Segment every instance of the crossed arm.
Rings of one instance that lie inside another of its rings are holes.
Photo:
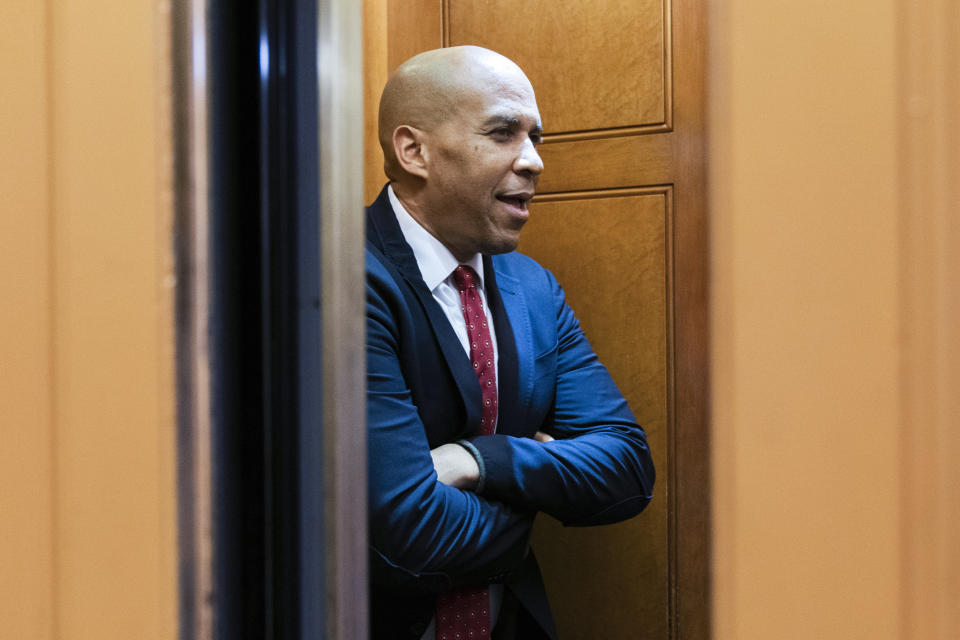
[[[544,511],[573,526],[620,521],[637,513],[649,502],[653,483],[653,470],[643,430],[636,424],[624,400],[588,344],[555,282],[557,337],[555,376],[543,383],[551,385],[554,401],[533,439],[494,434],[469,439],[471,446],[484,462],[485,480],[481,493],[475,491],[480,471],[473,453],[453,442],[430,450],[418,412],[403,381],[393,314],[397,309],[375,289],[368,289],[368,383],[370,462],[370,512],[373,577],[382,584],[430,590],[446,588],[452,584],[494,580],[517,566],[525,555],[535,512]]]
[[[476,488],[479,481],[480,471],[476,458],[464,447],[455,443],[447,443],[431,450],[431,457],[439,482],[463,490],[472,491]],[[554,440],[553,436],[538,430],[532,438],[539,442],[548,442]]]

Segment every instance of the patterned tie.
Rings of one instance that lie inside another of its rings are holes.
[[[460,265],[453,271],[453,281],[459,292],[470,345],[470,358],[481,388],[482,410],[480,435],[488,435],[494,433],[497,417],[497,389],[493,347],[482,301],[476,287],[477,276],[472,268]],[[463,588],[438,596],[436,603],[436,640],[487,640],[491,637],[489,607],[489,591],[486,587],[474,588]]]
[[[460,265],[453,271],[453,281],[459,292],[470,345],[470,358],[481,388],[481,395],[483,404],[480,435],[494,434],[498,412],[498,396],[496,382],[496,371],[494,363],[494,352],[483,304],[476,286],[477,276],[472,268]]]

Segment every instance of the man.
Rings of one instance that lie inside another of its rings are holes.
[[[426,52],[407,61],[390,77],[380,101],[379,134],[389,183],[367,213],[367,328],[372,627],[374,638],[456,638],[457,624],[471,624],[464,637],[555,638],[555,631],[529,538],[535,513],[543,511],[569,525],[599,525],[623,520],[641,512],[651,497],[654,474],[645,436],[604,367],[598,362],[551,273],[514,251],[543,164],[536,149],[542,129],[533,89],[520,68],[501,55],[478,47],[456,47]]]

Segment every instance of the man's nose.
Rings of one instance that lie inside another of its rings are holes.
[[[524,143],[515,163],[515,171],[520,172],[529,172],[537,176],[543,169],[543,162],[532,140],[528,138]]]

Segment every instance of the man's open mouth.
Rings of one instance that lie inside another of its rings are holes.
[[[517,208],[525,210],[530,199],[530,197],[525,195],[502,195],[497,197],[497,199],[507,204]]]

